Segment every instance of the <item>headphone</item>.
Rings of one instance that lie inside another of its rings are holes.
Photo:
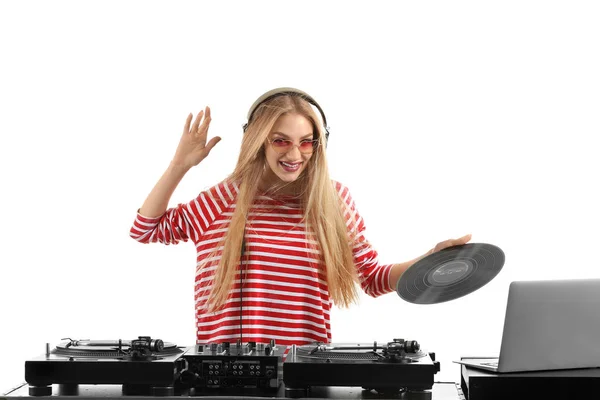
[[[245,132],[249,124],[252,120],[255,110],[263,103],[276,97],[287,95],[296,96],[301,98],[317,108],[322,118],[323,126],[325,132],[326,144],[329,136],[329,128],[327,125],[326,117],[321,107],[312,96],[301,90],[289,87],[281,87],[269,91],[260,96],[252,105],[249,110],[247,116],[247,121],[243,126],[243,131]]]

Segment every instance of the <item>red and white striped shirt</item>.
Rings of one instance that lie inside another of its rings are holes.
[[[197,266],[209,263],[197,271],[195,281],[195,295],[197,326],[197,344],[231,341],[240,339],[240,324],[242,340],[268,343],[272,338],[281,345],[307,344],[317,341],[331,344],[330,311],[332,304],[322,269],[319,250],[310,249],[300,201],[289,196],[273,197],[259,195],[252,206],[246,227],[245,246],[241,278],[238,270],[229,298],[222,309],[210,314],[205,309],[208,291],[212,287],[214,271],[219,262],[220,250],[212,260],[205,259],[212,253],[227,230],[234,211],[239,188],[235,183],[224,181],[201,193],[191,202],[168,209],[161,217],[149,218],[138,214],[130,231],[130,236],[141,243],[159,242],[165,244],[176,244],[180,241],[192,240],[196,246]],[[347,188],[334,180],[333,185],[357,218],[353,218],[347,213],[347,226],[352,230],[358,224],[358,241],[352,250],[362,289],[369,295],[376,297],[395,290],[388,281],[392,265],[379,265],[377,252],[373,249],[364,236],[365,227]]]

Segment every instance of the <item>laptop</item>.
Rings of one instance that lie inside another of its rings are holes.
[[[466,358],[453,362],[474,368],[499,373],[533,371],[541,371],[600,367],[600,279],[571,279],[573,280],[516,281],[510,283],[499,358]]]

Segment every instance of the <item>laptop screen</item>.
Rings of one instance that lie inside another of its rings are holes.
[[[499,361],[499,371],[505,372],[600,367],[600,279],[572,279],[574,280],[515,281],[510,284]]]

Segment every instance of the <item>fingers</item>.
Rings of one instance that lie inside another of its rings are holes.
[[[201,135],[206,135],[207,131],[208,131],[208,127],[211,121],[211,114],[210,109],[207,105],[206,109],[199,112],[191,130],[191,133]]]
[[[184,127],[184,133],[188,133],[189,131],[190,124],[192,119],[192,114],[190,113],[187,118]]]
[[[467,234],[457,239],[451,239],[446,241],[445,243],[448,244],[444,247],[446,247],[461,245],[466,244],[471,238],[471,234]]]
[[[204,110],[201,110],[197,115],[195,120],[190,130],[188,131],[192,134],[194,134],[198,131],[198,127],[202,118],[204,114]]]
[[[205,109],[204,114],[204,118],[201,125],[199,126],[198,131],[199,134],[206,134],[208,130],[208,127],[211,121],[211,115],[210,108],[207,106]]]
[[[467,234],[457,239],[449,239],[445,241],[439,243],[434,247],[433,252],[436,252],[446,248],[454,246],[463,245],[470,241],[472,237],[472,235],[471,234]]]
[[[213,138],[207,143],[206,148],[207,152],[210,152],[215,145],[220,141],[221,141],[221,137],[217,137],[219,136]]]
[[[456,240],[461,244],[464,244],[470,241],[472,237],[472,235],[471,234],[467,234]]]

